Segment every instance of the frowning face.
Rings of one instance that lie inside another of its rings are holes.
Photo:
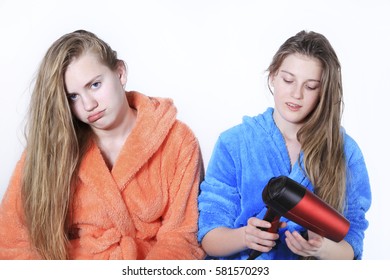
[[[77,119],[91,126],[92,130],[108,130],[112,129],[120,123],[128,105],[125,94],[124,85],[126,82],[126,70],[124,65],[120,63],[114,71],[101,63],[97,57],[92,52],[87,52],[78,58],[73,60],[67,68],[65,74],[65,83],[67,95],[72,112]]]

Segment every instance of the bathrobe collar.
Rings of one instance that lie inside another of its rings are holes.
[[[263,113],[259,115],[254,118],[244,118],[244,124],[250,124],[251,122],[255,122],[251,125],[260,128],[266,132],[270,136],[268,145],[272,145],[274,147],[273,151],[279,151],[279,154],[273,154],[272,157],[278,157],[277,163],[285,163],[278,166],[280,174],[287,176],[301,184],[309,189],[313,190],[313,186],[311,184],[304,171],[303,152],[301,151],[298,159],[292,167],[291,165],[289,157],[285,140],[280,130],[277,126],[273,118],[274,108],[270,107]]]
[[[131,234],[134,230],[133,223],[131,222],[127,207],[123,201],[121,193],[127,184],[142,167],[157,151],[166,138],[176,119],[177,110],[170,99],[155,98],[149,97],[137,92],[127,92],[127,98],[130,106],[137,110],[137,119],[134,127],[131,133],[127,139],[113,167],[111,173],[107,166],[101,153],[94,140],[81,162],[79,173],[79,179],[102,199],[110,210],[107,212],[122,234]],[[122,220],[117,218],[122,216]]]

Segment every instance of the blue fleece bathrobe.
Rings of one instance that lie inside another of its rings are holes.
[[[199,197],[199,209],[200,213],[198,238],[200,242],[208,231],[218,227],[238,228],[246,225],[248,218],[255,216],[262,219],[267,209],[262,199],[262,190],[272,177],[283,175],[287,176],[313,191],[313,186],[297,162],[292,168],[284,139],[273,119],[273,108],[268,108],[264,113],[254,117],[244,117],[242,123],[222,133],[216,144],[208,166],[205,178],[201,185],[201,191]],[[344,147],[347,166],[347,203],[344,215],[350,222],[350,228],[345,240],[352,246],[356,259],[362,259],[364,232],[369,225],[365,215],[371,204],[371,193],[368,175],[363,155],[356,142],[344,132]],[[269,252],[261,254],[257,259],[295,259],[299,257],[290,251],[285,242],[285,230],[304,232],[305,229],[293,222],[282,217],[281,221],[287,221],[287,227],[279,230],[280,240],[279,244]],[[246,250],[221,259],[247,259],[251,250]],[[302,152],[299,159],[303,167]]]

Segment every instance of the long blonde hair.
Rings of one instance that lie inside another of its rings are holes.
[[[269,74],[268,79],[278,71],[283,61],[288,55],[296,53],[319,59],[323,67],[321,80],[320,99],[318,105],[307,118],[302,128],[298,131],[297,138],[301,145],[304,156],[303,160],[305,170],[315,189],[315,193],[341,213],[344,211],[345,204],[346,176],[346,167],[343,144],[343,135],[341,129],[341,120],[343,108],[343,96],[341,72],[341,67],[337,56],[329,41],[321,34],[314,32],[301,31],[284,42],[274,56],[272,61],[268,69]]]
[[[26,222],[33,247],[37,250],[44,259],[68,259],[68,229],[71,217],[70,212],[73,188],[77,180],[77,172],[81,157],[87,149],[91,133],[89,126],[81,122],[72,116],[65,89],[64,74],[69,64],[87,51],[91,51],[97,54],[103,64],[115,70],[119,61],[115,52],[107,44],[92,33],[80,30],[64,35],[52,44],[41,62],[36,79],[30,103],[28,123],[26,128],[27,148],[22,180],[22,197]]]

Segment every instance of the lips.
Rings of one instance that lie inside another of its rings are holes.
[[[295,104],[296,103],[287,102],[286,104],[289,109],[293,111],[298,111],[302,106]]]
[[[89,122],[89,123],[93,123],[100,119],[102,116],[103,118],[104,113],[104,109],[103,111],[101,111],[92,115],[88,116],[88,118],[87,118]]]

